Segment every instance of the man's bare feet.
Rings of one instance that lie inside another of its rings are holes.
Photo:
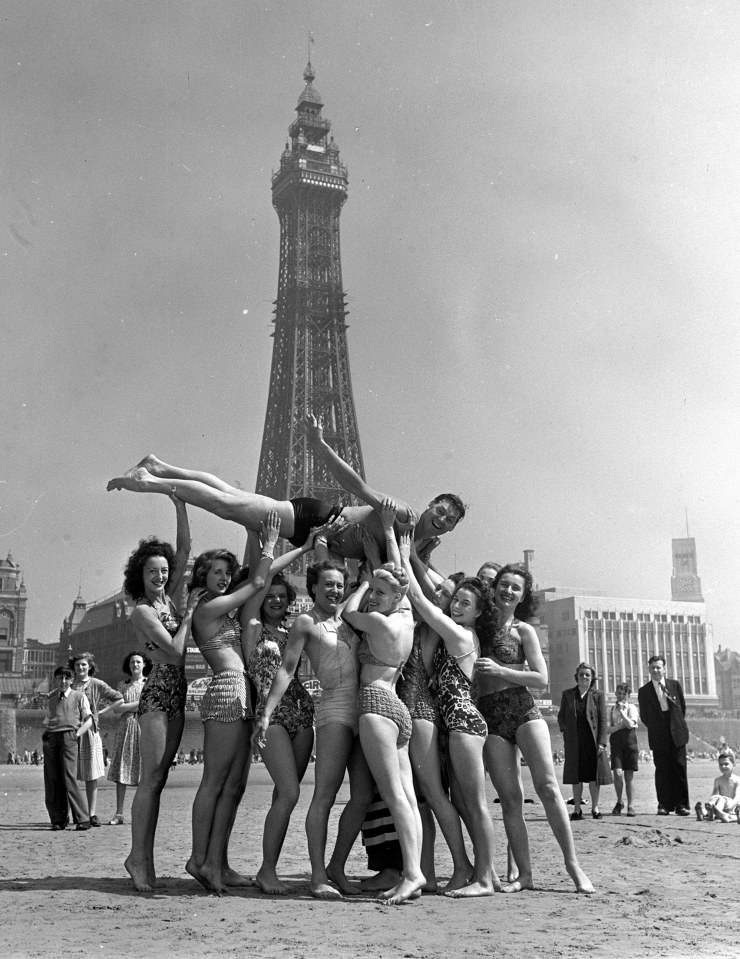
[[[255,878],[257,884],[263,893],[270,895],[285,895],[289,890],[288,886],[280,880],[274,870],[266,869],[263,865],[258,872]]]
[[[132,491],[141,491],[143,483],[152,476],[146,469],[139,467],[135,467],[122,476],[112,478],[108,483],[106,487],[107,491],[120,490],[126,489]]]
[[[445,891],[445,895],[451,898],[466,898],[491,896],[497,891],[493,883],[485,883],[478,881],[474,881],[463,887],[449,892]]]
[[[424,876],[420,874],[416,880],[408,879],[404,877],[398,885],[388,892],[377,897],[380,900],[387,905],[397,905],[410,900],[418,898],[421,894],[422,888],[425,882]]]
[[[577,893],[590,895],[595,893],[595,889],[590,880],[578,864],[574,866],[566,866],[567,871],[574,882]]]
[[[386,891],[395,887],[401,881],[401,875],[400,871],[393,869],[384,869],[375,875],[367,878],[361,881],[360,886],[361,890],[367,892],[375,892]]]
[[[165,476],[167,472],[167,466],[153,454],[149,453],[137,465],[126,472],[127,476],[132,474],[136,469],[141,468],[147,471],[154,476]]]
[[[227,866],[221,870],[221,880],[224,886],[243,888],[253,887],[256,884],[254,880],[239,873]]]
[[[520,875],[514,880],[503,885],[500,891],[505,894],[517,893],[526,890],[534,890],[534,886],[531,877],[527,878]]]
[[[345,875],[344,870],[330,863],[327,867],[327,877],[340,891],[344,895],[353,896],[361,894],[361,887],[357,884],[350,882]]]
[[[147,866],[135,863],[130,856],[124,862],[124,867],[131,877],[135,890],[139,892],[149,893],[154,891],[153,887],[150,883],[146,867]]]
[[[470,869],[459,870],[455,870],[447,884],[440,890],[442,894],[464,888],[470,883],[473,877],[473,870],[471,865]]]
[[[334,900],[343,899],[342,895],[337,889],[325,882],[314,883],[313,880],[309,885],[309,889],[310,893],[314,898],[328,900]]]

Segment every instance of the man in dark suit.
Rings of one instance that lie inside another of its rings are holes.
[[[655,784],[658,802],[657,815],[666,815],[674,811],[681,816],[690,816],[687,770],[686,745],[689,739],[689,733],[685,718],[685,700],[679,681],[666,679],[665,659],[658,654],[649,659],[648,664],[651,680],[638,689],[638,701],[641,721],[647,727],[649,746],[653,753],[655,768]]]

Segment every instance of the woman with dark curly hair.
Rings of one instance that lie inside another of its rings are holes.
[[[530,770],[534,787],[543,805],[551,828],[563,852],[566,868],[578,892],[592,893],[593,887],[578,863],[566,809],[554,770],[549,730],[529,690],[546,687],[548,680],[547,669],[536,632],[528,622],[536,610],[531,574],[523,565],[509,564],[499,570],[494,580],[494,599],[500,618],[499,628],[482,646],[482,654],[476,663],[475,673],[479,695],[476,703],[486,721],[488,733],[484,750],[484,757],[491,781],[499,796],[507,836],[518,870],[518,877],[503,887],[505,894],[533,888],[528,835],[523,813],[523,799],[520,772],[520,750]]]
[[[117,687],[123,698],[120,702],[114,705],[113,710],[121,718],[117,728],[112,758],[106,779],[116,784],[116,813],[108,825],[124,825],[124,805],[127,786],[138,786],[141,762],[140,755],[140,730],[137,718],[139,700],[145,681],[152,669],[152,661],[137,650],[127,653],[122,665],[122,670],[128,678],[120,682]]]
[[[122,700],[122,694],[95,676],[96,668],[93,654],[89,652],[74,654],[69,660],[68,665],[74,672],[75,676],[72,688],[85,693],[90,704],[93,722],[91,728],[79,739],[79,750],[77,780],[85,782],[91,826],[99,827],[101,823],[96,813],[98,779],[105,775],[105,766],[102,742],[99,730],[99,717],[107,712]]]
[[[474,852],[475,866],[471,881],[462,887],[446,891],[445,895],[455,898],[486,896],[500,890],[501,884],[493,866],[493,828],[485,792],[485,777],[482,754],[487,732],[486,724],[471,700],[471,682],[482,642],[488,642],[497,628],[498,617],[489,588],[478,578],[464,578],[456,588],[451,601],[448,615],[426,598],[414,574],[410,561],[411,536],[405,532],[401,539],[401,560],[409,579],[409,598],[420,615],[442,640],[435,656],[439,690],[439,706],[448,734],[449,756],[465,802],[465,820],[469,825]]]
[[[124,589],[136,604],[131,615],[131,622],[137,637],[151,657],[153,667],[141,693],[137,715],[140,727],[141,776],[132,805],[132,847],[124,864],[137,891],[150,893],[157,884],[153,850],[162,791],[182,737],[187,689],[184,664],[194,611],[205,590],[193,590],[188,600],[185,614],[181,617],[172,599],[182,580],[190,547],[189,529],[185,504],[171,495],[176,508],[177,522],[176,552],[170,544],[154,539],[142,540],[130,556],[125,570]]]

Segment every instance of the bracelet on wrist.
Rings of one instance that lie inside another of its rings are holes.
[[[261,555],[261,559],[268,559],[273,560],[274,558],[274,554],[270,552],[262,550]]]

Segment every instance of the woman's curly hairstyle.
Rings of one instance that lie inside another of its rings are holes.
[[[577,665],[574,675],[574,679],[578,682],[578,674],[583,670],[589,670],[591,673],[591,677],[590,688],[594,688],[598,682],[598,675],[595,667],[586,661],[582,661]]]
[[[264,602],[266,601],[270,591],[275,586],[281,586],[286,590],[287,596],[287,607],[283,619],[286,619],[289,614],[289,609],[296,600],[297,594],[295,589],[287,578],[281,573],[276,573],[272,578],[263,601],[260,606],[259,617],[264,622],[263,610]]]
[[[204,588],[206,584],[206,578],[213,563],[222,559],[228,564],[231,582],[239,571],[240,566],[235,555],[227,549],[212,549],[202,553],[195,559],[187,589],[189,593],[198,588]]]
[[[492,587],[494,592],[504,574],[511,574],[521,577],[524,582],[524,596],[515,609],[514,614],[517,619],[523,622],[530,622],[535,615],[539,604],[533,593],[533,579],[531,573],[522,563],[510,563],[501,567],[496,575]]]
[[[86,652],[76,653],[71,656],[68,661],[68,667],[74,671],[75,662],[82,660],[88,661],[89,665],[88,675],[91,677],[95,675],[96,671],[94,655],[88,651]]]
[[[451,601],[452,603],[456,594],[463,588],[476,595],[478,607],[478,615],[475,622],[474,628],[482,650],[490,647],[499,628],[500,614],[494,603],[493,592],[485,582],[477,577],[466,577],[460,581],[456,588]]]
[[[171,574],[175,564],[175,553],[173,547],[168,543],[159,540],[154,536],[140,540],[138,546],[130,555],[124,570],[124,590],[132,600],[137,601],[145,597],[145,592],[143,578],[143,568],[148,559],[152,557],[161,557],[166,560]]]
[[[409,585],[408,577],[405,571],[400,567],[392,563],[388,562],[372,571],[372,577],[381,579],[387,581],[394,592],[400,593],[401,597],[404,597],[408,591]]]
[[[146,654],[141,652],[138,650],[133,650],[126,654],[122,664],[122,672],[130,677],[132,674],[130,666],[130,659],[134,656],[138,656],[142,658],[144,663],[143,670],[143,675],[148,676],[152,669],[153,665],[152,661]]]

